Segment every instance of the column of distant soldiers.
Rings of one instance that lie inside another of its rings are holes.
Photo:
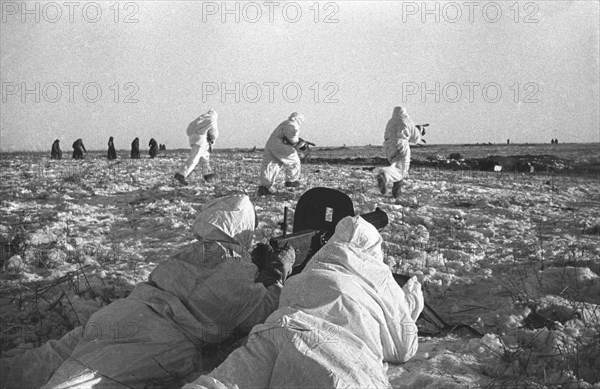
[[[72,159],[84,159],[84,152],[87,152],[81,138],[79,138],[72,144],[73,150]],[[155,158],[159,150],[166,150],[166,145],[162,144],[159,145],[155,139],[152,137],[148,145],[150,147],[149,152],[150,158]],[[62,159],[62,151],[60,147],[60,140],[56,139],[52,145],[51,152],[51,159]],[[131,151],[130,155],[131,159],[140,159],[139,138],[136,137],[131,144]],[[116,150],[114,146],[114,139],[111,135],[108,142],[108,150],[107,157],[109,160],[113,160],[117,158]]]

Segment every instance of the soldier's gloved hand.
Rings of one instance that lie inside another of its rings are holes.
[[[286,243],[283,248],[279,250],[276,254],[278,263],[280,263],[282,272],[285,276],[284,281],[290,276],[293,270],[293,266],[295,262],[295,249],[288,243]]]
[[[266,263],[258,275],[255,281],[262,283],[267,287],[277,284],[277,285],[282,286],[287,278],[292,272],[293,265],[295,261],[295,251],[292,246],[286,244],[282,249],[275,253],[270,262]]]
[[[415,276],[413,276],[408,280],[402,288],[405,294],[406,299],[408,303],[412,319],[413,319],[415,322],[422,311],[424,307],[424,299],[421,287],[421,285]]]
[[[259,271],[264,269],[265,265],[273,261],[275,257],[275,251],[271,245],[262,243],[258,243],[256,247],[252,250],[251,255],[252,262],[258,267]]]

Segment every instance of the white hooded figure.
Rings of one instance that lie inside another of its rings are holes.
[[[260,185],[258,189],[258,194],[263,195],[272,194],[269,190],[273,185],[282,167],[285,169],[285,183],[286,187],[298,187],[301,173],[301,168],[300,159],[297,152],[296,147],[300,143],[300,126],[304,120],[304,116],[296,112],[294,112],[273,131],[266,144],[264,150],[261,171]]]
[[[392,181],[393,185],[392,193],[394,197],[398,197],[400,190],[402,181],[408,177],[411,153],[410,148],[410,143],[418,143],[421,139],[421,131],[414,124],[404,108],[399,106],[394,108],[392,117],[388,122],[386,126],[385,131],[383,147],[385,155],[391,166],[380,169],[377,178],[378,187],[383,195],[387,192],[387,183]]]
[[[216,369],[184,387],[185,389],[282,388],[390,388],[386,374],[385,362],[404,363],[415,355],[418,347],[418,332],[416,321],[425,304],[419,282],[413,277],[402,288],[396,283],[388,266],[383,262],[382,239],[376,228],[360,217],[349,216],[339,222],[331,239],[311,259],[302,273],[288,279],[282,291],[278,309],[262,324],[255,326],[243,346],[237,349]]]
[[[203,371],[212,368],[200,353],[204,348],[249,332],[254,325],[263,322],[277,307],[282,285],[275,283],[268,287],[255,281],[259,271],[248,254],[256,221],[255,209],[246,195],[235,195],[218,199],[206,204],[195,221],[193,229],[198,240],[157,266],[146,282],[136,285],[128,297],[114,302],[93,314],[84,326],[73,331],[61,339],[2,362],[1,387],[86,388],[126,387],[130,388],[177,387],[193,380]]]
[[[181,170],[175,174],[175,178],[182,184],[187,185],[186,179],[200,162],[203,176],[206,181],[211,181],[214,177],[210,164],[210,154],[212,151],[212,146],[218,137],[219,133],[217,123],[218,115],[215,110],[211,109],[206,113],[201,115],[189,124],[187,128],[187,134],[189,138],[189,143],[192,148],[186,162]]]

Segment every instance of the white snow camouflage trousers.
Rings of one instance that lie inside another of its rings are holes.
[[[410,164],[411,153],[408,141],[409,140],[401,139],[396,143],[384,143],[383,147],[386,157],[391,165],[380,169],[379,172],[384,174],[388,182],[394,182],[401,181],[409,176],[408,175]]]
[[[200,163],[202,174],[205,175],[212,173],[212,170],[210,166],[210,158],[209,145],[207,141],[200,142],[191,145],[192,147],[189,156],[180,172],[186,178],[194,170],[196,166]]]
[[[288,182],[299,181],[301,174],[301,165],[299,157],[296,152],[283,158],[275,155],[269,150],[265,149],[261,169],[260,185],[269,188],[273,185],[281,169],[283,168],[285,172],[285,181]]]

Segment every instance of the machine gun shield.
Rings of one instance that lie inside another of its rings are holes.
[[[344,193],[334,189],[318,187],[309,190],[302,195],[298,201],[294,215],[293,228],[293,233],[305,230],[310,230],[325,231],[329,234],[324,239],[328,239],[333,233],[338,222],[345,217],[355,215],[352,201],[350,197]]]

